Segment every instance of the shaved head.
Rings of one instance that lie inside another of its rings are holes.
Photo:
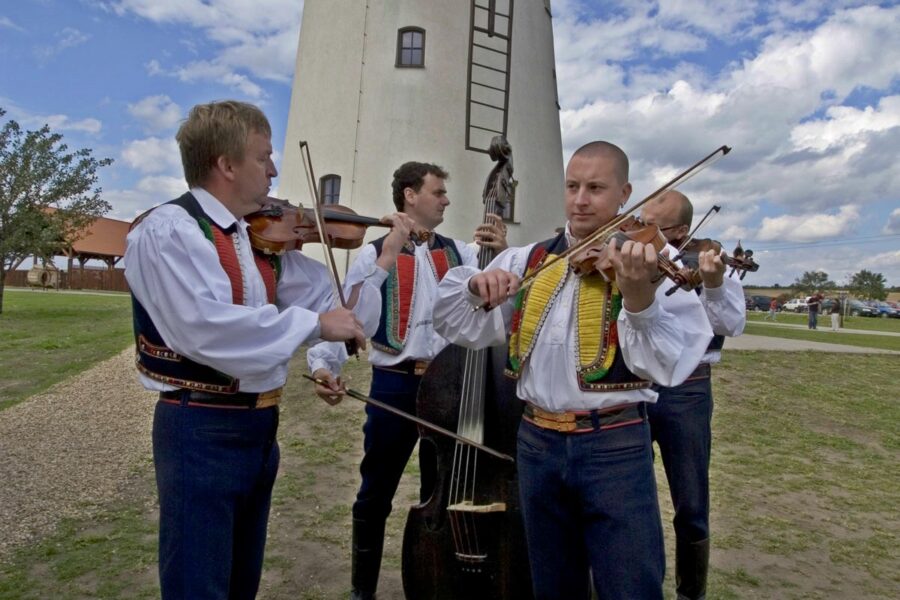
[[[620,183],[625,185],[629,180],[629,160],[623,150],[614,144],[604,141],[594,141],[584,145],[575,151],[572,158],[579,157],[588,158],[607,157],[612,159],[616,175]]]
[[[641,218],[645,223],[658,226],[668,240],[673,243],[684,239],[689,232],[693,216],[693,208],[691,203],[685,195],[675,190],[670,190],[659,197],[648,202],[642,207]]]
[[[691,203],[687,196],[676,190],[670,190],[658,198],[650,201],[650,204],[658,204],[662,208],[671,210],[675,220],[670,225],[685,225],[690,227],[693,217],[693,208]]]

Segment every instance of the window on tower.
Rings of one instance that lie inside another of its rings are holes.
[[[338,204],[340,199],[341,176],[333,174],[329,174],[320,178],[320,197],[323,204]]]
[[[425,30],[417,27],[406,27],[399,29],[398,34],[397,52],[396,63],[396,67],[424,67],[424,50]]]

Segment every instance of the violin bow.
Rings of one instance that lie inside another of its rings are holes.
[[[349,308],[346,300],[329,239],[326,233],[326,228],[317,187],[309,150],[309,144],[303,140],[299,141],[301,157],[307,181],[313,201],[313,210],[317,223],[320,240],[324,248],[325,261],[330,273],[335,295],[339,300],[342,307]],[[355,340],[345,340],[348,354],[358,356],[358,350]]]
[[[525,277],[520,282],[520,289],[523,289],[532,283],[541,272],[559,260],[563,259],[615,231],[625,219],[649,201],[659,197],[685,182],[729,153],[732,149],[726,145],[722,145],[714,151],[674,177],[629,209],[618,215],[611,221],[580,241],[574,244],[559,254],[553,256],[547,260],[537,269]],[[484,305],[472,309],[477,310],[488,307]]]
[[[442,434],[462,443],[469,445],[498,458],[515,463],[514,459],[510,456],[483,445],[433,423],[363,394],[345,386],[344,391],[348,396],[379,408],[418,424],[426,428]],[[307,374],[302,374],[303,377],[317,384],[327,387],[328,383],[321,379],[313,377]]]

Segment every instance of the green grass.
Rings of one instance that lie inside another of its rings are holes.
[[[137,477],[133,496],[108,507],[95,518],[63,521],[52,536],[19,550],[10,562],[0,563],[0,600],[44,600],[50,598],[83,599],[150,599],[159,597],[156,548],[157,527],[155,506],[149,500],[153,495],[152,468],[146,467]]]
[[[7,287],[4,292],[3,312],[0,316],[0,362],[3,366],[3,374],[0,380],[0,411],[119,352],[133,342],[130,296],[123,294],[78,294],[54,292],[34,292]]]

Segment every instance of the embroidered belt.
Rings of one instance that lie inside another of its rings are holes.
[[[646,408],[645,403],[639,402],[602,409],[555,413],[544,410],[530,403],[526,403],[523,415],[523,419],[539,427],[565,433],[583,433],[611,429],[640,423],[646,419]]]
[[[417,376],[422,376],[430,364],[430,361],[409,359],[393,365],[385,366],[379,366],[373,365],[373,368],[385,371]]]
[[[187,406],[236,409],[260,409],[277,406],[282,396],[283,389],[281,387],[270,391],[258,393],[238,392],[234,394],[219,394],[183,389],[159,392],[159,401],[171,404],[181,404],[185,399]]]

